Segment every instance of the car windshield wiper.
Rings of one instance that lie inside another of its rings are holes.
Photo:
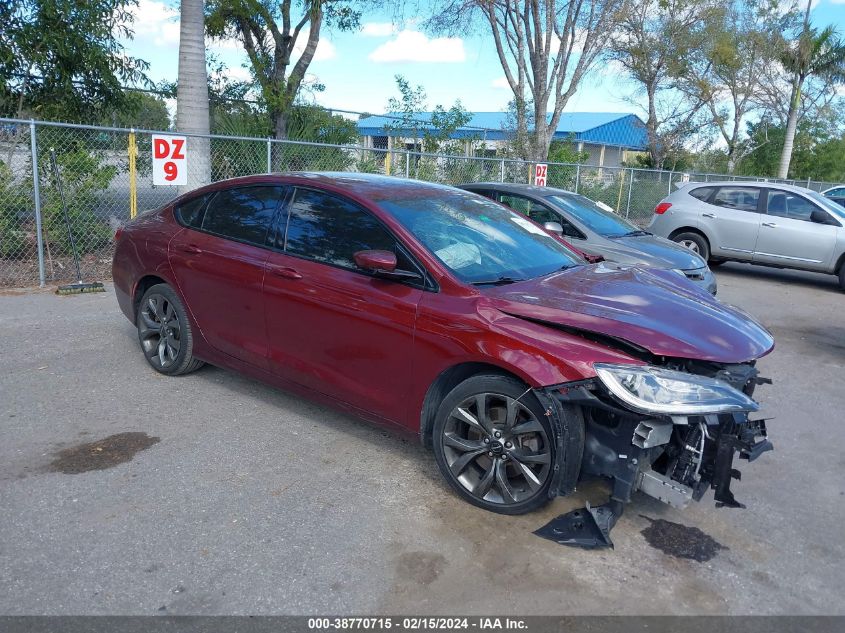
[[[517,278],[506,276],[501,276],[496,279],[490,280],[485,280],[475,281],[471,282],[471,285],[505,285],[522,281],[525,281],[521,278]]]

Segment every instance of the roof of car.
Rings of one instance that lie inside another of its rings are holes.
[[[312,184],[340,188],[354,195],[375,201],[417,196],[425,192],[430,195],[434,192],[446,193],[455,189],[441,184],[370,173],[342,172],[279,172],[281,173],[258,174],[218,181],[189,192],[179,198],[236,187],[270,183],[307,185]]]
[[[513,183],[489,182],[480,182],[478,183],[465,183],[457,186],[460,188],[471,189],[486,189],[512,193],[516,193],[541,197],[546,197],[552,195],[577,195],[574,192],[558,188],[525,184]]]
[[[677,190],[686,190],[696,186],[710,186],[714,187],[725,186],[745,187],[752,186],[759,187],[764,186],[772,188],[801,193],[806,193],[812,191],[807,188],[789,184],[762,180],[753,180],[737,181],[726,180],[722,181],[703,181],[684,183]]]

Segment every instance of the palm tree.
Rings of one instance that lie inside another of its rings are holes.
[[[205,45],[204,0],[182,0],[181,4],[176,127],[178,132],[209,135],[209,105]],[[187,144],[187,191],[210,182],[210,142],[208,138],[189,137]]]
[[[778,178],[787,178],[791,160],[801,101],[803,87],[806,80],[812,76],[836,82],[845,82],[845,42],[839,39],[832,25],[819,32],[808,24],[812,2],[808,1],[804,17],[803,29],[796,43],[785,52],[780,60],[785,69],[792,75],[792,86],[785,139],[779,166]]]

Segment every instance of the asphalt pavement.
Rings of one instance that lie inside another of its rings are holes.
[[[845,389],[845,298],[833,277],[728,264],[718,268],[719,297],[756,315],[776,335],[777,349],[758,364],[775,385],[758,387],[775,450],[752,464],[739,463],[743,475],[733,491],[748,509],[715,509],[711,496],[681,512],[639,494],[613,531],[615,550],[580,551],[538,538],[532,532],[560,513],[605,498],[602,486],[593,483],[529,516],[507,517],[485,512],[460,501],[441,480],[431,455],[417,443],[214,366],[182,378],[165,378],[146,366],[132,326],[119,311],[112,293],[60,297],[48,292],[0,292],[0,438],[0,614],[648,614],[845,614],[845,508]],[[679,536],[709,545],[707,560],[678,557]]]

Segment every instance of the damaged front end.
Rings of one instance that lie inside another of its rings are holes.
[[[760,377],[753,363],[728,365],[697,361],[675,361],[659,366],[596,365],[597,378],[550,387],[537,392],[559,434],[557,480],[552,489],[562,495],[573,491],[578,480],[594,476],[611,480],[611,496],[604,505],[579,509],[558,517],[535,533],[563,544],[588,548],[613,547],[609,534],[634,492],[638,490],[676,508],[684,508],[693,500],[698,501],[712,487],[717,507],[745,507],[734,498],[730,483],[741,475],[734,465],[735,456],[752,461],[772,448],[758,404],[751,398],[756,385],[771,382]],[[576,407],[583,416],[583,438],[568,420]],[[577,461],[581,469],[573,468],[572,461]]]

